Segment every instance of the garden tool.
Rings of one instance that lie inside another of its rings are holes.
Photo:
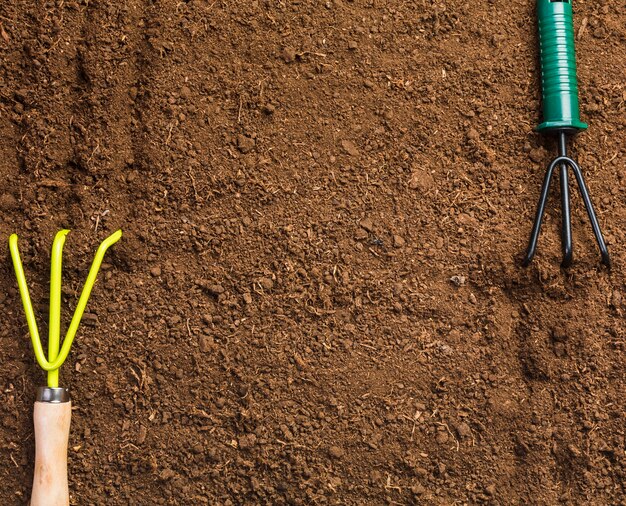
[[[57,233],[52,246],[50,283],[48,359],[44,354],[24,272],[18,248],[18,236],[14,233],[9,240],[10,251],[32,343],[37,362],[48,374],[47,386],[38,388],[34,410],[34,422],[36,451],[31,506],[69,506],[69,494],[67,472],[67,451],[71,413],[71,403],[68,389],[59,387],[59,370],[68,355],[107,249],[119,240],[122,234],[120,229],[103,241],[97,251],[62,345],[60,344],[61,294],[62,252],[68,230],[62,230]]]
[[[537,0],[537,8],[541,73],[543,122],[535,129],[541,133],[556,136],[558,144],[558,156],[549,164],[542,187],[536,215],[523,265],[527,266],[534,257],[552,177],[556,167],[559,167],[562,215],[561,237],[562,245],[562,267],[571,266],[573,256],[568,173],[568,168],[572,168],[601,254],[602,262],[610,268],[610,258],[581,170],[575,161],[567,156],[567,138],[587,128],[587,124],[580,121],[575,56],[572,0]]]

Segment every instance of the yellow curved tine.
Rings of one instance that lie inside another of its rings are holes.
[[[63,363],[67,357],[74,339],[96,279],[106,251],[122,237],[122,231],[118,230],[102,242],[97,251],[93,261],[82,291],[79,300],[62,345],[59,355],[49,366],[46,370],[58,369]]]
[[[53,242],[51,257],[49,315],[48,363],[54,362],[59,354],[60,342],[61,312],[62,263],[62,254],[66,236],[70,230],[62,230],[57,233]],[[48,386],[54,388],[58,388],[59,374],[59,370],[56,369],[48,371]]]
[[[36,359],[40,366],[45,369],[48,364],[44,354],[40,339],[36,321],[28,288],[20,255],[18,245],[18,238],[17,234],[12,234],[9,239],[9,248],[16,276],[19,290],[27,322],[34,352]]]

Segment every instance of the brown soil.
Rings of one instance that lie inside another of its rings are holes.
[[[72,228],[66,247],[64,321],[68,321],[97,243],[120,226],[125,236],[110,252],[74,348],[60,375],[75,400],[69,455],[72,505],[383,504],[625,504],[625,246],[626,6],[621,2],[579,0],[575,6],[582,116],[591,126],[571,146],[586,175],[615,264],[611,274],[599,266],[599,257],[579,199],[574,198],[575,266],[560,271],[559,211],[556,195],[551,202],[537,257],[530,269],[519,268],[545,167],[556,147],[531,131],[540,118],[533,0],[492,0],[479,2],[346,0],[37,1],[13,0],[0,4],[0,212],[1,403],[0,495],[8,505],[28,502],[34,452],[31,413],[35,390],[46,378],[34,361],[7,249],[8,234],[18,231],[28,277],[44,331],[50,243],[58,228]]]

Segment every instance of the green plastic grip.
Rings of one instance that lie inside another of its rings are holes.
[[[537,12],[538,20],[542,91],[543,121],[535,130],[542,132],[563,129],[585,130],[588,125],[580,121],[575,54],[573,19],[571,0],[537,0]]]

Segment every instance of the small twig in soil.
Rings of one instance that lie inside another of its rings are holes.
[[[199,196],[196,185],[196,182],[194,177],[192,168],[190,167],[188,173],[189,171],[189,176],[192,182],[192,190],[193,188],[195,198],[197,202],[202,202],[202,200]]]
[[[93,214],[91,218],[93,222],[95,220],[95,224],[94,233],[96,233],[98,229],[101,218],[104,218],[108,213],[109,215],[110,209],[109,211],[108,209],[101,212],[99,212],[95,213],[95,218]]]
[[[611,162],[618,156],[619,152],[617,152],[607,160],[601,163],[601,165],[603,165],[607,164]]]
[[[302,445],[297,443],[293,443],[287,442],[277,439],[276,438],[276,442],[284,446],[289,446],[295,448],[300,448],[304,449],[311,450],[311,448],[305,445]]]
[[[460,448],[460,445],[458,440],[455,436],[451,431],[446,423],[440,422],[436,422],[436,424],[441,426],[445,427],[447,431],[456,443],[456,451],[458,452]]]
[[[402,487],[398,486],[391,485],[391,477],[388,473],[387,478],[387,480],[385,485],[385,489],[391,489],[396,490],[400,492],[402,491]]]
[[[413,418],[413,423],[410,440],[413,441],[416,425],[422,413],[421,411],[417,410],[416,411]]]
[[[90,163],[93,159],[95,155],[99,150],[100,148],[100,144],[98,139],[96,142],[96,145],[92,152],[86,161],[86,164]]]
[[[377,350],[378,349],[373,346],[358,342],[357,343],[358,345],[372,350],[377,351]]]
[[[188,317],[186,320],[186,326],[188,333],[188,334],[190,338],[192,337],[192,333],[189,322],[190,320]]]

